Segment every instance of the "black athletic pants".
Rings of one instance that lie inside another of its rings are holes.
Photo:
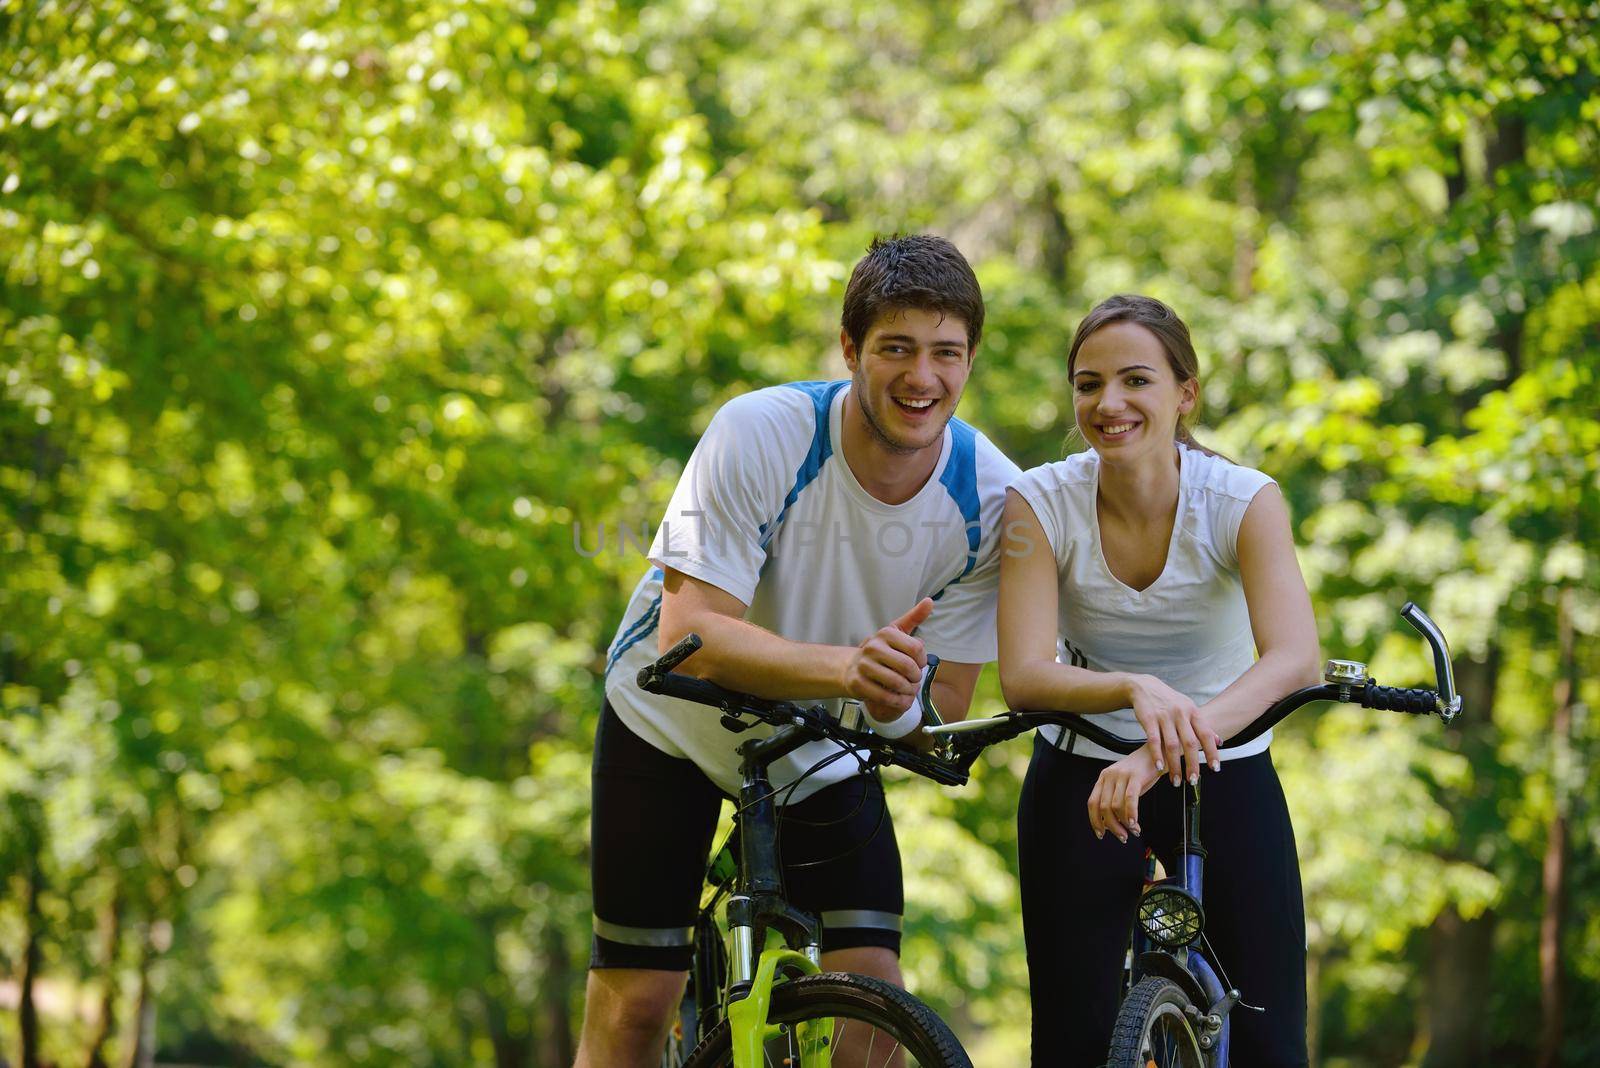
[[[630,731],[607,701],[597,731],[592,777],[591,868],[595,915],[591,967],[687,970],[692,958],[692,938],[707,858],[724,795],[692,761],[664,754]],[[881,784],[873,775],[852,775],[778,811],[780,861],[786,896],[792,904],[821,917],[823,952],[874,945],[899,953],[903,896],[900,854]]]
[[[1020,879],[1032,1002],[1033,1064],[1038,1068],[1088,1068],[1104,1064],[1114,1023],[1125,950],[1145,872],[1145,849],[1152,846],[1170,872],[1181,825],[1181,791],[1164,780],[1141,798],[1138,817],[1143,833],[1123,844],[1110,834],[1096,840],[1088,821],[1087,799],[1106,761],[1063,753],[1038,737],[1018,808]],[[1202,773],[1200,835],[1208,854],[1203,875],[1206,931],[1221,967],[1248,1003],[1265,1007],[1265,1014],[1236,1008],[1230,1015],[1232,1068],[1297,1068],[1307,1064],[1304,910],[1295,845],[1284,796],[1268,753],[1226,761],[1220,773]]]

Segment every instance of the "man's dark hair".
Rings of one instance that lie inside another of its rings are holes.
[[[925,310],[960,319],[966,324],[969,352],[975,348],[981,335],[985,309],[979,284],[968,262],[949,240],[933,235],[922,234],[873,239],[865,256],[856,264],[846,290],[841,321],[843,329],[859,350],[871,325],[885,312],[908,309]]]

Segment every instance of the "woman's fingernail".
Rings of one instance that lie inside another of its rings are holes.
[[[1221,768],[1221,763],[1219,759],[1215,759],[1210,762],[1211,771],[1216,772],[1220,772]]]
[[[1126,835],[1118,835],[1119,840],[1124,844],[1126,844],[1128,840]]]
[[[1189,781],[1191,785],[1197,784],[1199,775],[1198,771],[1193,771],[1190,775]]]

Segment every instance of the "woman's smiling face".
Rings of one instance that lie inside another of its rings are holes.
[[[1131,459],[1153,449],[1170,450],[1181,415],[1193,409],[1198,394],[1195,379],[1179,380],[1160,340],[1144,326],[1127,322],[1114,322],[1094,331],[1080,346],[1071,370],[1076,423],[1088,444],[1104,458]]]

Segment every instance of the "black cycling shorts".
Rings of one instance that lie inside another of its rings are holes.
[[[724,794],[692,761],[664,754],[628,729],[607,701],[597,730],[592,777],[591,864],[594,910],[593,968],[638,968],[683,971],[691,964],[693,927],[698,910],[708,856]],[[880,782],[875,776],[856,775],[779,809],[779,846],[786,895],[791,903],[822,918],[822,950],[878,945],[899,953],[903,890],[899,851]]]

